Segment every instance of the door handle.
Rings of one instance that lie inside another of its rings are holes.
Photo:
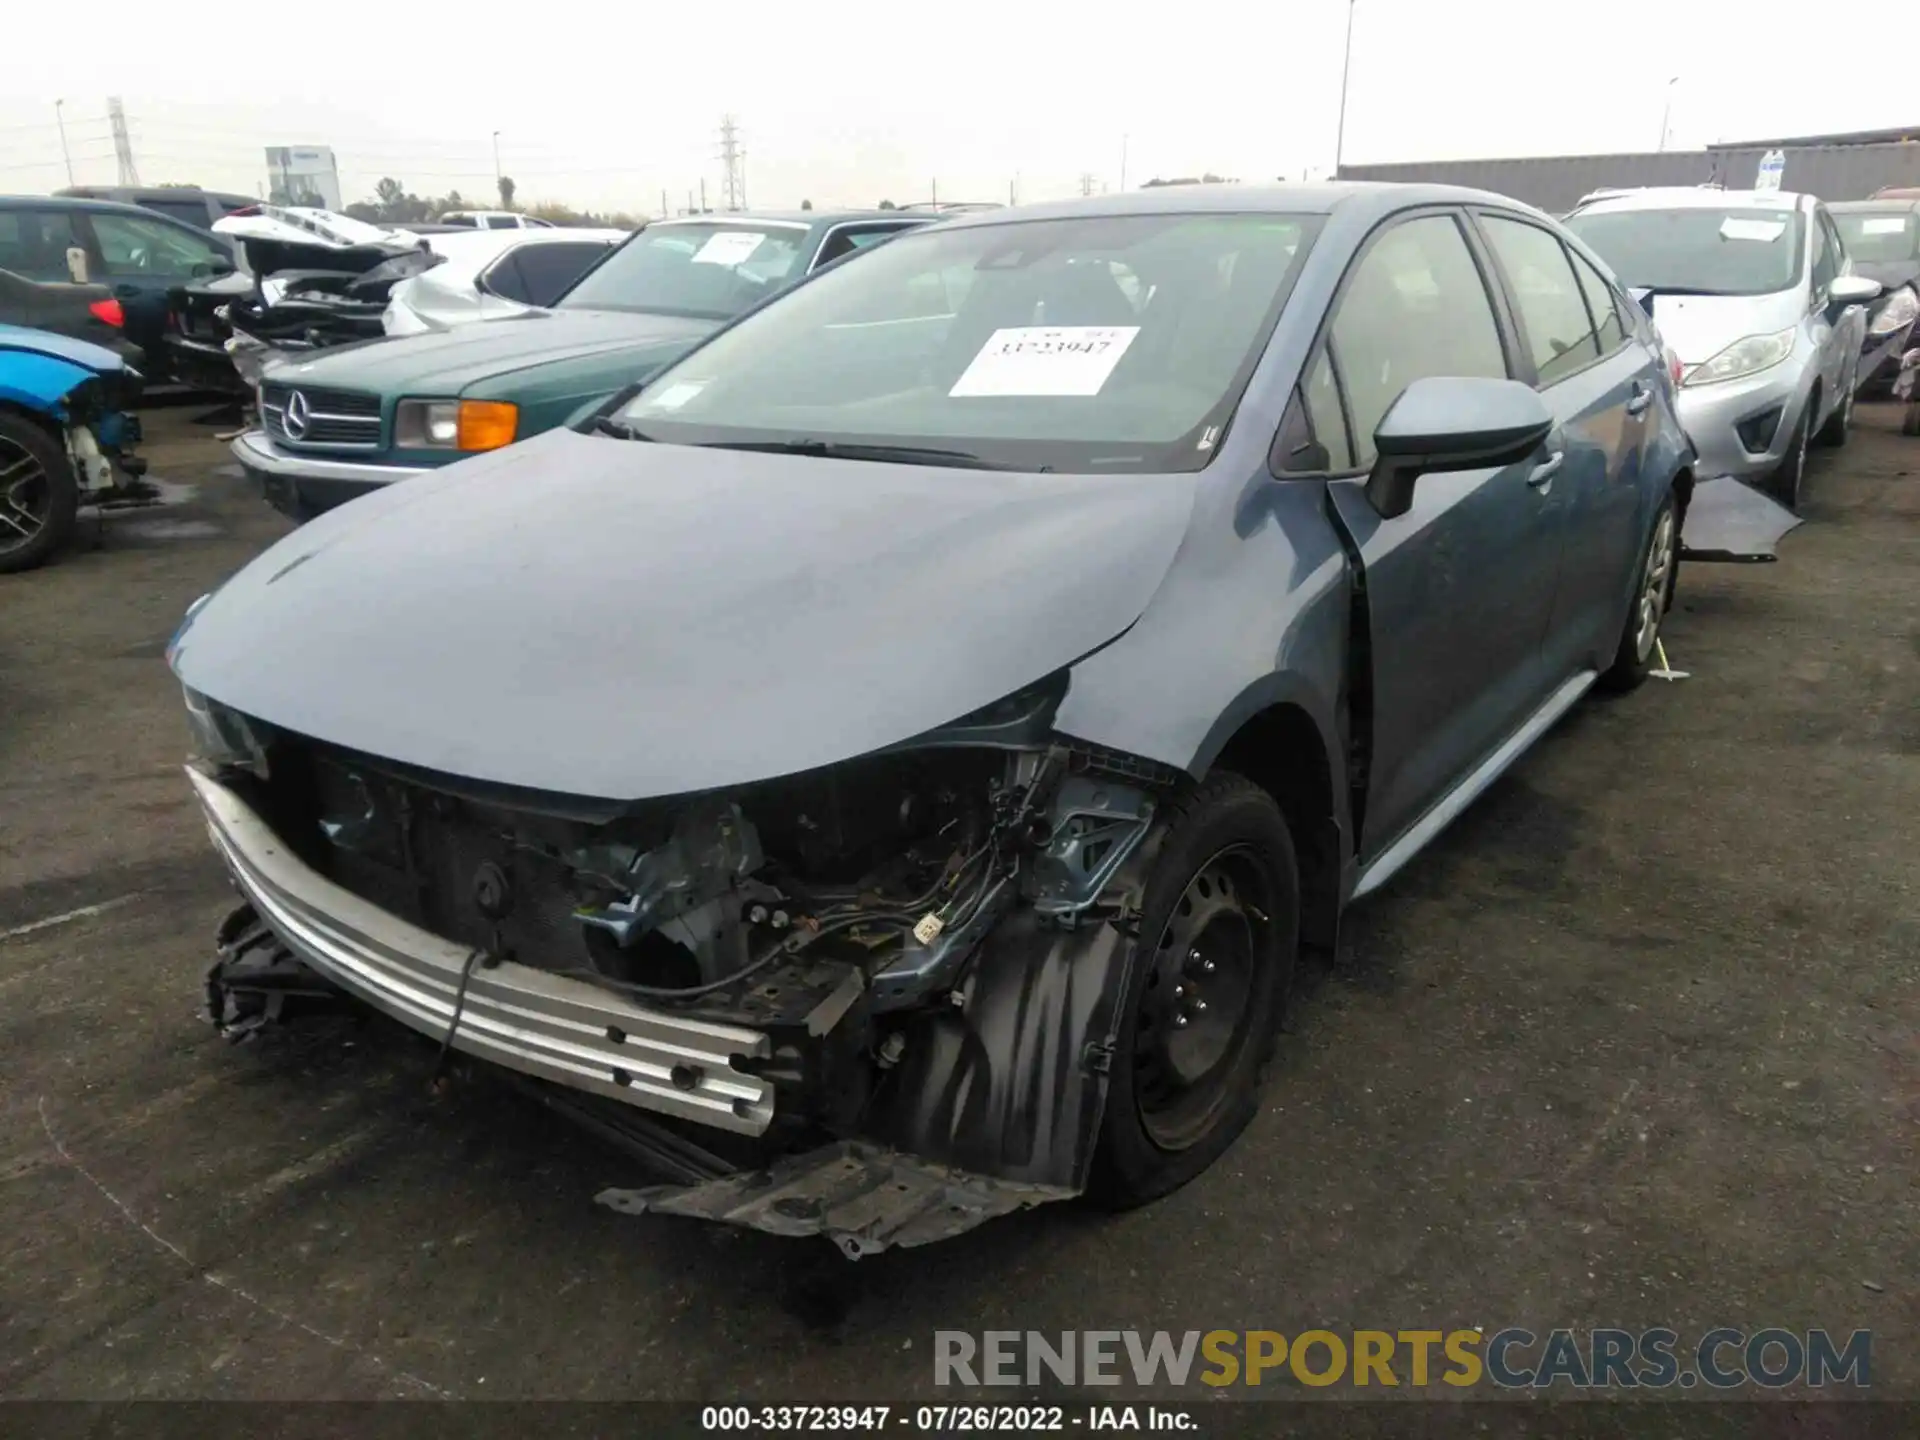
[[[1653,389],[1643,381],[1635,383],[1632,395],[1625,408],[1628,416],[1639,416],[1647,410],[1653,399]]]
[[[1547,460],[1534,467],[1527,479],[1527,485],[1544,493],[1549,492],[1553,479],[1564,463],[1564,451],[1554,451]]]

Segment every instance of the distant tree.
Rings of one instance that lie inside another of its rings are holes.
[[[160,189],[203,189],[197,182],[161,182],[154,187]]]
[[[889,199],[884,199],[879,202],[878,208],[881,210],[892,210],[897,208],[895,204]]]
[[[380,207],[370,202],[361,201],[348,204],[343,212],[350,217],[369,223],[379,223],[383,218]]]
[[[382,210],[390,212],[407,197],[402,182],[390,177],[384,177],[376,183],[375,192],[376,201]]]
[[[810,199],[803,199],[800,206],[801,211],[810,211],[814,208]]]
[[[504,210],[512,210],[514,206],[514,199],[516,188],[515,183],[511,177],[503,175],[498,178],[497,183],[501,206]]]

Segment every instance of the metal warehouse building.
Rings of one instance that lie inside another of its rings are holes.
[[[1810,193],[1829,201],[1867,198],[1883,186],[1920,186],[1920,125],[1910,129],[1743,141],[1712,146],[1704,150],[1373,165],[1343,165],[1337,173],[1340,179],[1447,183],[1463,185],[1503,194],[1554,213],[1565,213],[1586,193],[1602,188],[1718,183],[1732,190],[1752,187],[1761,158],[1776,147],[1786,154],[1782,189]]]

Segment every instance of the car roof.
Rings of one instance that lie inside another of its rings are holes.
[[[940,217],[927,212],[868,209],[818,210],[768,210],[717,212],[677,216],[649,221],[648,228],[678,224],[751,223],[758,222],[808,226],[879,219],[902,219],[929,222]]]
[[[1844,213],[1877,212],[1881,213],[1920,210],[1920,191],[1912,195],[1904,197],[1896,195],[1869,199],[1828,203],[1828,209],[1833,212]]]
[[[122,214],[152,219],[190,229],[196,228],[168,215],[138,205],[71,195],[0,195],[0,210],[39,209],[73,209],[96,213]]]
[[[180,199],[194,197],[209,197],[224,205],[236,202],[244,206],[259,203],[257,197],[190,186],[149,187],[127,186],[82,186],[67,187],[54,193],[55,198],[100,199],[124,199],[137,196],[136,204],[149,200]]]
[[[1617,212],[1646,209],[1714,209],[1743,208],[1788,211],[1799,211],[1812,202],[1812,197],[1797,192],[1741,190],[1691,187],[1647,187],[1593,198],[1580,205],[1577,213]]]
[[[1253,214],[1326,215],[1349,209],[1377,215],[1426,204],[1467,204],[1536,213],[1536,208],[1510,197],[1472,188],[1444,184],[1345,181],[1310,184],[1202,184],[1170,186],[957,214],[941,218],[941,230],[1026,223],[1035,220],[1163,214]]]

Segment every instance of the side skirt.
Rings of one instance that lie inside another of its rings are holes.
[[[1362,870],[1351,897],[1357,899],[1379,888],[1451,823],[1579,700],[1598,678],[1597,672],[1589,670],[1573,676],[1551,695],[1543,705],[1476,768]]]

